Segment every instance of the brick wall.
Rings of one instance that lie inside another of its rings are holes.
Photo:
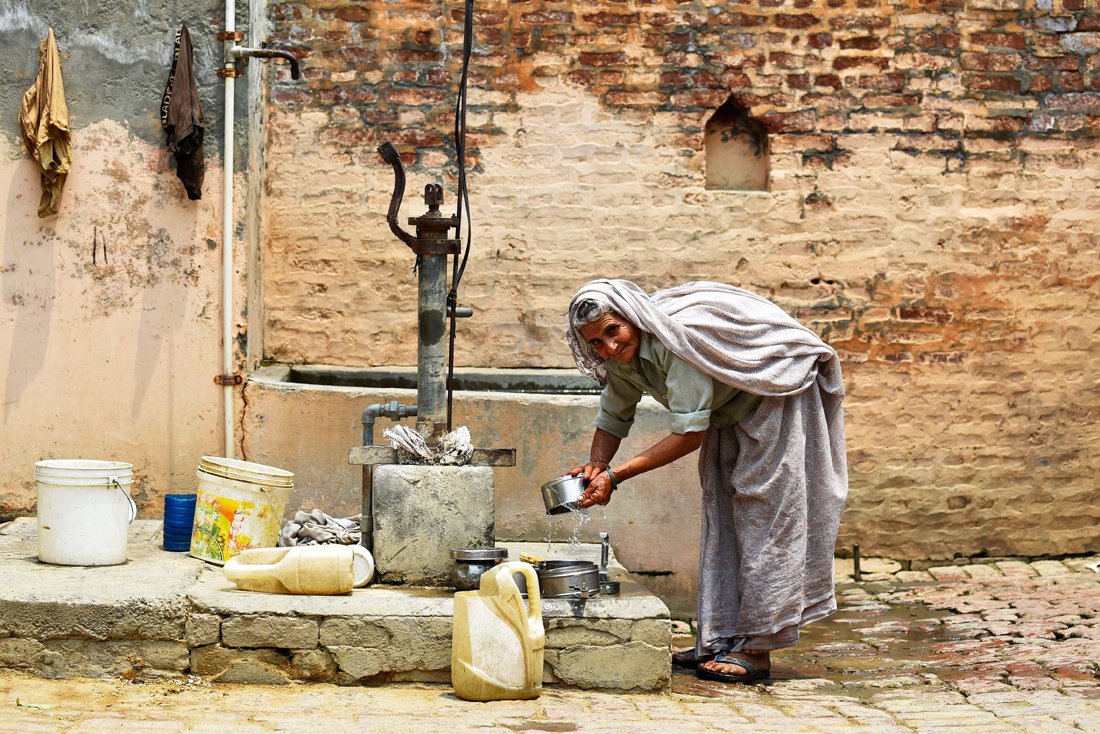
[[[845,359],[853,492],[841,539],[906,557],[1075,551],[1097,548],[1097,410],[1098,238],[1094,212],[1100,204],[1100,16],[1083,0],[978,0],[951,2],[828,0],[734,2],[497,2],[477,3],[477,40],[469,94],[469,159],[475,240],[460,299],[478,314],[461,325],[456,360],[461,365],[568,367],[561,316],[575,287],[594,276],[628,277],[651,289],[699,278],[731,282],[767,295],[824,335]],[[415,284],[411,254],[384,226],[392,176],[373,149],[386,138],[398,145],[411,176],[403,217],[422,213],[416,194],[427,181],[442,181],[454,207],[453,112],[463,11],[457,2],[346,3],[313,1],[272,5],[274,41],[294,47],[304,61],[304,84],[282,79],[273,87],[268,152],[268,241],[265,253],[266,355],[276,360],[354,365],[415,364]],[[771,131],[771,191],[762,194],[705,190],[702,128],[713,111],[730,96]]]

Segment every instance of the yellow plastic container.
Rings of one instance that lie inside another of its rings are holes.
[[[324,595],[344,594],[352,590],[355,578],[355,554],[350,546],[333,545],[251,549],[240,551],[224,563],[223,574],[241,589],[272,593]]]
[[[456,695],[464,700],[481,701],[536,698],[541,693],[545,637],[538,580],[535,569],[527,563],[511,562],[500,564],[481,575],[480,590],[455,593],[451,672],[452,682]],[[525,575],[530,607],[526,608],[513,576],[516,572]]]
[[[220,565],[242,550],[276,547],[287,502],[293,489],[293,472],[256,463],[219,457],[203,456],[197,471],[198,486],[190,555]]]

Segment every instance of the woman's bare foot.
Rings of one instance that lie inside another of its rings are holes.
[[[720,656],[721,660],[712,660],[700,665],[698,669],[724,676],[745,676],[765,673],[770,670],[770,652],[766,650],[762,651],[756,650],[744,650],[740,652],[728,652]],[[736,663],[737,660],[745,660],[752,666],[752,670]]]

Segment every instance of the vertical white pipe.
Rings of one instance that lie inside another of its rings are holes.
[[[233,374],[233,253],[234,249],[233,228],[234,120],[235,78],[228,74],[225,78],[224,107],[223,162],[224,168],[223,195],[223,256],[222,260],[223,346],[223,364],[222,374],[227,378]],[[225,458],[234,458],[235,451],[234,426],[234,394],[232,381],[227,379],[223,387],[225,451]],[[225,31],[229,33],[235,31],[235,0],[226,0],[225,13]],[[233,55],[227,55],[225,61],[226,69],[231,72],[235,67]],[[235,41],[227,40],[228,47],[235,45]]]

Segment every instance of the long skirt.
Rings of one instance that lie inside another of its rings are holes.
[[[815,384],[796,396],[764,398],[751,413],[732,426],[708,429],[701,448],[699,467],[703,491],[699,583],[697,653],[707,654],[748,649],[769,650],[795,645],[801,627],[835,612],[834,579],[834,549],[847,491],[847,474],[841,399],[825,393]]]

